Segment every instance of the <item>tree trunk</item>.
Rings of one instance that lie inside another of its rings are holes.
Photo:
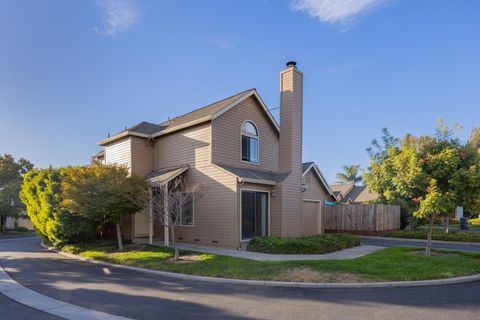
[[[123,245],[121,232],[120,225],[119,223],[116,223],[116,231],[117,235],[118,247],[119,251],[123,251]]]
[[[428,232],[427,241],[426,245],[425,256],[431,256],[431,252],[432,236],[434,219],[435,215],[433,213],[430,218],[430,220]]]
[[[179,253],[178,249],[176,245],[175,232],[175,227],[173,226],[171,227],[172,237],[172,242],[175,254],[174,259],[176,261],[177,261],[179,257]]]
[[[449,232],[449,220],[451,220],[447,217],[446,219],[445,232],[446,233],[448,234]]]

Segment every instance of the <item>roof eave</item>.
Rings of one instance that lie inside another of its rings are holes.
[[[150,138],[150,135],[140,133],[127,130],[106,139],[102,140],[98,142],[97,143],[98,146],[103,146],[107,145],[107,144],[122,138],[129,136],[135,136],[145,138]]]
[[[272,185],[276,185],[276,182],[274,181],[258,179],[246,178],[239,177],[237,176],[238,181],[241,183],[252,183],[259,184]]]

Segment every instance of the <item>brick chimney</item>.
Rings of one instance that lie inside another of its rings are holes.
[[[303,73],[297,69],[296,62],[292,61],[287,63],[287,68],[280,72],[280,123],[279,146],[279,171],[282,173],[290,172],[287,177],[279,186],[281,222],[280,223],[280,232],[281,236],[298,236],[301,234],[302,178],[302,136],[303,114]]]

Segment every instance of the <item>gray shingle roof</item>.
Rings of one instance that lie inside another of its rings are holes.
[[[335,194],[339,194],[342,198],[342,202],[347,202],[350,200],[355,203],[359,203],[366,202],[378,199],[378,194],[370,191],[368,187],[364,185],[358,186],[354,185],[351,183],[343,183],[339,184],[332,184],[331,187]]]
[[[149,135],[161,131],[166,127],[159,125],[158,125],[144,121],[142,122],[137,124],[127,129],[129,131],[145,134]]]
[[[174,118],[164,122],[159,125],[163,127],[162,130],[174,128],[174,127],[208,116],[212,115],[226,107],[235,101],[247,95],[252,93],[255,89],[250,89],[245,91],[244,91],[227,98],[218,101],[209,105],[205,106],[183,115]]]
[[[270,182],[280,182],[284,180],[289,174],[289,173],[284,174],[280,174],[273,172],[248,169],[235,167],[224,165],[220,165],[216,164],[220,167],[231,173],[236,176],[244,179],[248,179],[264,181],[267,183]]]
[[[350,183],[342,183],[340,184],[331,184],[330,187],[334,193],[341,195],[343,198],[353,187],[354,186]]]
[[[352,190],[345,195],[344,199],[347,201],[351,198],[351,201],[355,203],[359,203],[366,202],[378,199],[378,194],[374,193],[369,190],[367,186],[361,185],[363,186],[354,186]]]
[[[256,90],[254,89],[250,89],[229,97],[182,115],[161,123],[160,124],[156,124],[143,121],[125,130],[112,136],[114,137],[125,132],[138,133],[148,135],[156,134],[168,129],[170,132],[170,129],[174,130],[178,126],[182,125],[207,117],[211,116],[230,105],[232,103],[250,94]]]
[[[302,166],[302,173],[303,173],[314,163],[312,162],[305,162],[307,163],[303,163]]]

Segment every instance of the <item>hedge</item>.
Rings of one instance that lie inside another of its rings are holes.
[[[435,240],[448,241],[471,242],[480,242],[480,233],[474,232],[451,231],[448,233],[443,232],[445,231],[434,230],[432,234],[432,239]],[[407,238],[414,239],[427,239],[428,229],[418,229],[416,230],[406,230],[391,232],[384,234],[384,237]]]
[[[321,235],[306,236],[295,238],[265,237],[258,237],[251,240],[248,245],[247,250],[250,251],[274,254],[323,254],[360,245],[360,241],[358,237],[346,234],[323,234]]]

